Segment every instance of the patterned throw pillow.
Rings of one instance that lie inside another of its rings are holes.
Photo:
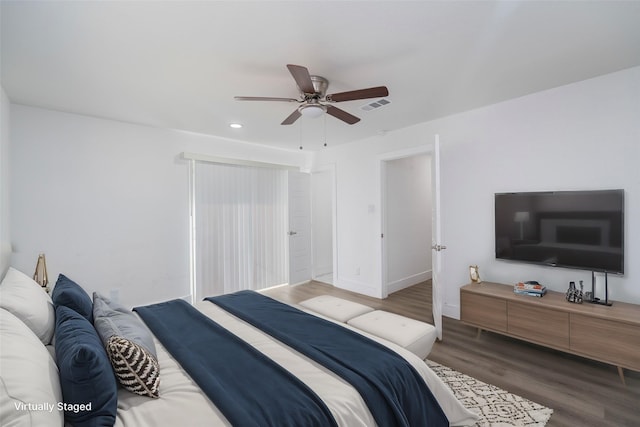
[[[143,347],[127,339],[117,336],[113,336],[108,339],[107,350],[110,360],[120,384],[126,389],[137,394],[156,398],[159,397],[160,369],[156,358]]]

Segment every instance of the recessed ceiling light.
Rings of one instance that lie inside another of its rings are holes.
[[[230,128],[239,129],[243,127],[242,124],[238,123],[232,123],[228,126],[232,127]]]

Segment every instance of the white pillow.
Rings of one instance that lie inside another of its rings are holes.
[[[30,426],[63,426],[64,420],[64,412],[58,410],[58,402],[62,402],[62,394],[60,386],[58,368],[46,348],[29,328],[18,318],[4,309],[0,309],[0,341],[2,345],[0,352],[0,398],[3,402],[0,406],[0,418],[9,425]],[[44,404],[49,406],[46,410]],[[50,412],[48,408],[54,408]]]
[[[42,287],[32,279],[23,273],[11,267],[10,267],[0,285],[0,307],[9,311],[21,320],[32,330],[42,343],[46,345],[50,344],[54,333],[55,325],[55,310],[51,298]]]

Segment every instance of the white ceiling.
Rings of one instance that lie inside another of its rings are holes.
[[[377,1],[227,1],[96,2],[92,1],[1,1],[1,83],[12,102],[164,128],[177,129],[293,149],[301,145],[310,150],[320,149],[325,139],[330,146],[343,143],[634,66],[640,65],[640,1],[539,2]],[[335,105],[363,119],[352,127],[330,116],[317,119],[301,118],[292,126],[280,126],[297,104],[270,102],[234,102],[233,95],[298,97],[295,84],[285,65],[289,63],[307,66],[310,72],[330,79],[328,94],[386,84],[392,104],[368,113],[359,109],[366,101],[350,101]],[[227,127],[233,121],[245,125],[240,131]]]

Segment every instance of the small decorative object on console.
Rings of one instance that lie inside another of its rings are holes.
[[[36,266],[35,271],[33,276],[33,280],[37,282],[40,286],[44,288],[46,292],[49,292],[48,283],[48,276],[45,257],[44,253],[40,253],[38,257]]]
[[[583,299],[584,301],[591,302],[593,301],[593,296],[592,292],[588,291],[586,292],[585,293]]]
[[[531,296],[537,297],[541,297],[545,295],[547,291],[546,287],[540,284],[536,281],[527,281],[525,282],[519,282],[514,285],[514,292],[515,294]]]
[[[604,273],[604,300],[600,298],[596,297],[596,285],[595,287],[596,281],[595,272],[592,272],[592,281],[591,292],[589,298],[586,298],[588,302],[601,305],[607,306],[611,306],[612,302],[608,298],[608,275],[606,271]]]
[[[470,267],[469,265],[469,270],[470,278],[473,283],[482,283],[479,274],[479,269],[477,265],[471,265]]]
[[[572,303],[576,303],[581,304],[583,303],[583,284],[580,280],[580,290],[577,289],[574,281],[570,281],[569,287],[566,293],[566,300]]]

